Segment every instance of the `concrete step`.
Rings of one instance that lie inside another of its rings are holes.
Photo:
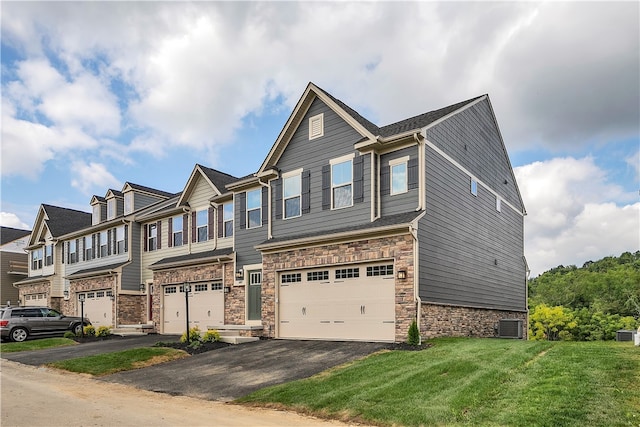
[[[232,344],[239,344],[257,341],[260,339],[257,337],[247,337],[237,336],[221,335],[220,340],[222,342],[224,342]]]

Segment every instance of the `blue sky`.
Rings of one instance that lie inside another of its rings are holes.
[[[2,6],[2,171],[0,224],[30,229],[41,202],[88,211],[91,197],[131,182],[168,191],[181,191],[196,162],[241,177],[259,168],[307,83],[311,80],[380,126],[488,92],[527,208],[525,252],[534,275],[560,264],[567,265],[640,249],[640,7],[638,3],[528,2],[305,3],[259,2],[4,2]]]

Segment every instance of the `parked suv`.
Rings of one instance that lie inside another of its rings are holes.
[[[77,334],[81,333],[83,325],[86,326],[92,324],[85,316],[84,323],[80,317],[65,316],[56,310],[46,307],[5,307],[0,309],[0,335],[3,340],[8,339],[18,342],[22,342],[32,335],[42,335],[47,334],[62,333],[66,331],[71,331]]]

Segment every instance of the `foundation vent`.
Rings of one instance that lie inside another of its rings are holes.
[[[498,326],[498,337],[502,338],[506,338],[523,339],[523,321],[520,319],[500,319]]]

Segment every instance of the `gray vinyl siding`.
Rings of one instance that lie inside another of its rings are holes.
[[[138,223],[131,223],[129,230],[130,235],[129,242],[129,252],[131,255],[131,263],[124,267],[121,280],[121,286],[122,290],[131,290],[138,291],[142,282],[141,277],[141,232],[142,226]]]
[[[255,249],[255,246],[267,240],[268,224],[263,222],[262,227],[240,229],[241,205],[240,198],[237,194],[234,200],[234,237],[236,257],[236,269],[242,269],[244,265],[259,264],[262,262],[262,256],[260,252]]]
[[[162,198],[149,195],[148,194],[140,193],[134,191],[134,198],[133,196],[134,204],[134,211],[138,210],[163,200]]]
[[[497,127],[488,100],[485,99],[426,131],[426,139],[434,144],[472,173],[481,181],[497,192],[507,201],[522,210],[521,202],[516,189],[508,156],[503,147]]]
[[[2,251],[0,258],[0,279],[1,287],[0,292],[1,304],[3,305],[10,301],[13,306],[18,305],[19,290],[13,286],[13,283],[22,280],[26,279],[27,275],[18,275],[8,274],[10,270],[10,261],[25,263],[28,264],[28,256],[24,254]]]
[[[526,310],[526,296],[525,267],[523,257],[523,217],[503,203],[502,212],[496,211],[496,196],[479,184],[477,197],[470,194],[470,177],[427,146],[426,151],[427,174],[426,191],[426,215],[419,221],[418,232],[420,244],[419,293],[423,301],[457,305],[513,310]],[[491,174],[485,170],[486,177]]]
[[[370,154],[364,155],[364,200],[350,207],[334,210],[322,210],[322,167],[329,164],[330,160],[354,153],[356,158],[359,154],[354,149],[354,144],[362,139],[361,135],[317,98],[312,104],[276,165],[283,174],[301,168],[310,171],[310,212],[296,218],[282,219],[275,219],[276,193],[272,190],[272,211],[273,225],[272,232],[274,237],[283,237],[362,224],[371,220],[371,167]],[[324,136],[309,141],[309,117],[324,113]],[[236,247],[241,240],[242,236],[236,236]]]
[[[385,216],[408,212],[416,210],[418,203],[418,188],[410,189],[405,193],[392,195],[391,194],[381,195],[381,216]],[[383,171],[384,168],[389,166],[389,161],[407,156],[415,160],[418,157],[417,146],[413,146],[389,153],[380,156],[380,167]],[[391,178],[388,175],[387,179]],[[408,179],[408,170],[407,177]]]

